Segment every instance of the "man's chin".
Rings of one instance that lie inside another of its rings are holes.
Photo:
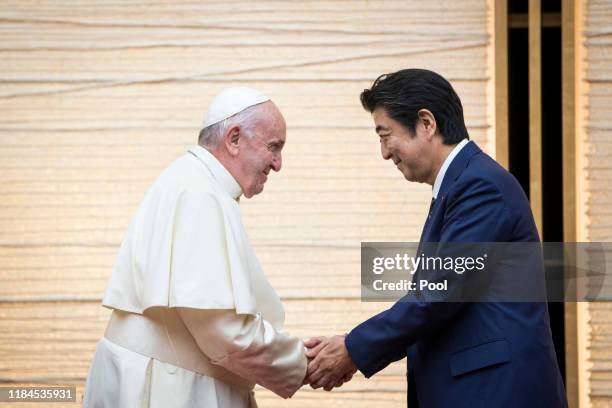
[[[402,174],[407,181],[414,181],[414,178],[412,173],[403,169],[400,167],[401,163],[397,167],[398,171]]]
[[[414,175],[414,174],[409,173],[407,174],[403,173],[405,179],[410,182],[419,182],[415,176]]]

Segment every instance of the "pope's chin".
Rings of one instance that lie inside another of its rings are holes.
[[[250,188],[243,189],[243,195],[247,198],[251,198],[256,195],[262,192],[264,188],[264,184],[262,183],[257,183],[256,185],[252,186],[248,187]]]

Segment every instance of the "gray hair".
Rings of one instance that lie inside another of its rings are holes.
[[[260,104],[251,106],[232,116],[202,129],[199,134],[198,143],[204,147],[211,149],[217,148],[227,130],[233,126],[239,125],[246,136],[250,138],[252,136],[257,120],[259,116]]]

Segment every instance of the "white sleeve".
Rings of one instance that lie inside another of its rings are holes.
[[[210,358],[213,363],[221,366],[250,381],[258,384],[285,398],[291,397],[301,386],[306,374],[307,362],[302,341],[298,338],[277,330],[259,314],[255,316],[249,315],[239,315],[233,310],[220,310],[181,308],[176,308],[179,315],[203,352]]]

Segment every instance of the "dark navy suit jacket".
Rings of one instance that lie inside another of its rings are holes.
[[[350,356],[360,371],[369,378],[392,362],[408,356],[410,377],[414,379],[420,408],[441,407],[544,407],[551,408],[567,406],[563,384],[555,355],[546,303],[493,302],[467,303],[398,301],[389,309],[360,324],[349,333],[345,342]],[[528,200],[516,179],[491,158],[480,150],[474,142],[469,142],[450,163],[422,234],[421,242],[538,242],[539,238]]]

